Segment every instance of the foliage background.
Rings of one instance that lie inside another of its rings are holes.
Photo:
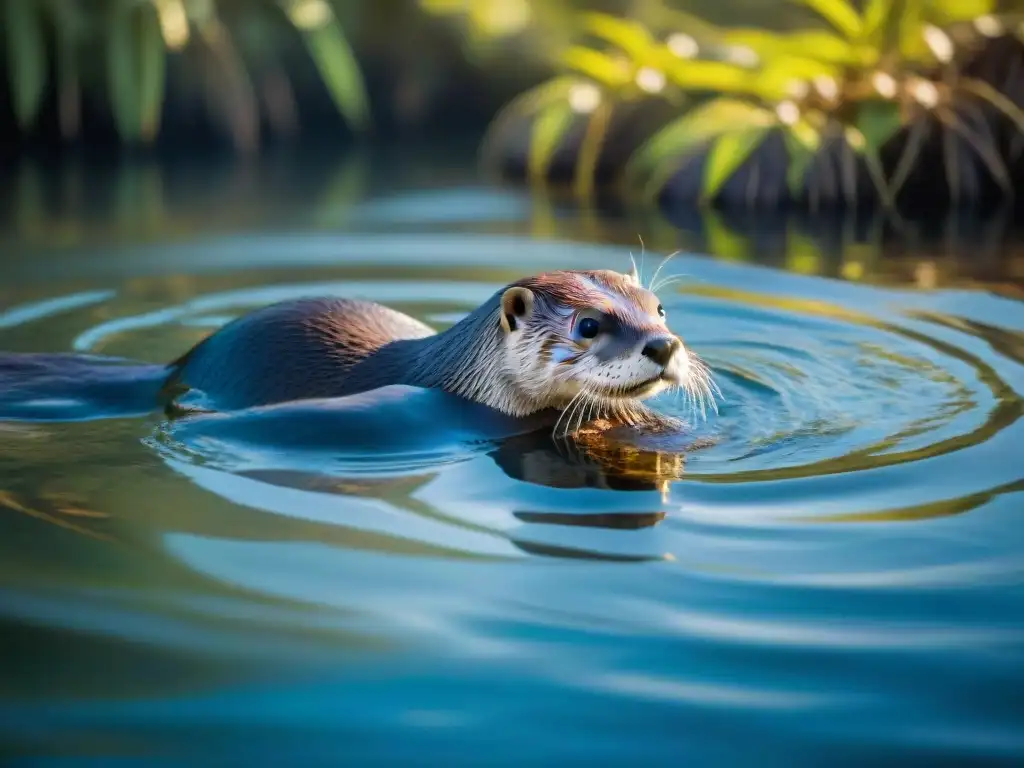
[[[339,209],[372,187],[380,158],[417,168],[417,144],[436,157],[438,144],[481,155],[492,178],[530,187],[539,217],[532,227],[544,232],[554,206],[577,205],[587,237],[631,243],[642,230],[650,247],[703,249],[726,259],[771,252],[799,271],[821,270],[831,260],[845,277],[862,275],[865,256],[893,250],[878,244],[982,236],[990,254],[1015,237],[1023,170],[1018,132],[1024,118],[975,94],[965,114],[985,119],[968,133],[929,130],[904,181],[901,209],[878,212],[863,145],[858,153],[853,216],[808,205],[807,195],[783,218],[797,168],[833,191],[827,209],[848,204],[845,149],[817,125],[809,153],[783,131],[754,124],[787,100],[776,76],[736,78],[737,68],[718,66],[719,88],[701,87],[701,68],[678,68],[663,93],[637,93],[635,74],[663,59],[673,34],[699,40],[702,61],[735,44],[782,49],[775,75],[793,70],[812,82],[814,73],[799,69],[827,48],[811,45],[823,35],[844,36],[835,11],[845,0],[141,0],[0,0],[0,162],[7,171],[0,197],[13,201],[15,231],[50,242],[82,237],[83,219],[58,215],[74,201],[115,200],[123,235],[149,230],[170,237],[219,206],[222,217],[233,199],[238,221],[259,221],[260,211],[303,188],[320,221],[335,221]],[[915,17],[943,29],[956,55],[942,62],[928,46],[887,65],[886,75],[923,79],[952,95],[948,77],[967,75],[989,83],[1017,110],[1024,104],[1024,70],[1017,0],[854,0],[846,7],[866,16],[881,8],[893,19]],[[567,90],[538,111],[529,96],[567,77],[599,88],[613,109],[601,132],[592,130],[594,114],[572,110]],[[884,131],[908,126],[910,110],[882,112],[881,133],[864,133],[889,178],[905,152],[906,136]],[[601,71],[579,66],[582,47],[633,73],[623,89],[601,81]],[[722,98],[746,105],[715,122],[701,107]],[[104,186],[88,168],[113,164],[123,169],[116,186]],[[936,205],[949,206],[953,186],[961,188],[956,216],[934,217]],[[839,124],[864,129],[855,111],[838,104]],[[647,46],[621,46],[631,28],[651,37]],[[978,19],[1000,18],[998,35],[980,35]],[[859,80],[871,80],[879,58],[860,65]],[[203,182],[186,179],[188,163],[202,165]],[[238,158],[271,158],[258,172]],[[38,169],[54,163],[62,168],[59,182]],[[735,37],[708,45],[724,29]],[[437,166],[415,173],[437,177]],[[951,186],[950,158],[958,170]]]

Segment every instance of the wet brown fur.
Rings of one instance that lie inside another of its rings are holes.
[[[534,317],[542,317],[560,308],[601,310],[617,316],[637,329],[660,327],[649,319],[657,310],[657,299],[625,275],[608,271],[561,272],[530,276],[503,288],[457,324],[439,333],[419,321],[374,302],[337,298],[299,299],[265,307],[237,319],[198,344],[174,364],[169,384],[178,388],[193,388],[206,394],[217,408],[233,409],[308,398],[339,397],[397,384],[441,389],[517,417],[567,406],[566,402],[553,402],[532,391],[522,372],[506,365],[505,332],[502,327],[502,295],[511,287],[524,287],[535,293]],[[595,417],[628,424],[665,422],[638,401],[625,399],[607,403]],[[555,342],[541,322],[529,322],[524,330],[523,343],[535,344],[534,353],[549,362]],[[605,301],[575,276],[584,277],[599,288],[626,298],[625,302]]]

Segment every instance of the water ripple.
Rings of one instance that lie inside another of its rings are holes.
[[[194,696],[174,706],[159,685],[130,711],[114,700],[97,706],[95,686],[46,711],[64,737],[101,723],[199,733],[210,720],[287,725],[306,709],[324,738],[342,738],[338,718],[361,724],[360,737],[384,727],[413,754],[441,732],[463,740],[505,732],[513,745],[550,744],[554,718],[565,734],[584,727],[608,757],[622,744],[599,736],[615,723],[628,728],[650,760],[678,759],[681,727],[696,759],[736,756],[738,733],[785,741],[778,758],[840,753],[861,764],[887,756],[965,755],[1024,758],[1013,724],[1024,667],[1024,530],[1020,523],[1024,397],[1024,305],[979,293],[890,291],[680,255],[664,273],[693,276],[662,296],[671,325],[711,366],[725,396],[718,413],[677,435],[628,434],[615,441],[556,442],[548,436],[483,437],[451,425],[402,422],[400,409],[357,422],[342,408],[315,403],[258,413],[122,420],[109,425],[27,425],[7,413],[0,459],[4,621],[31,640],[30,627],[63,627],[93,638],[95,659],[110,661],[138,642],[225,664],[238,643],[250,668],[231,683],[205,677]],[[375,298],[438,325],[454,322],[509,280],[543,268],[628,266],[622,250],[514,236],[422,233],[228,239],[199,246],[133,249],[51,262],[76,288],[0,314],[3,334],[58,321],[67,350],[166,361],[224,322],[257,305],[314,292]],[[40,535],[30,520],[103,535],[87,545]],[[437,211],[419,197],[376,208],[426,221]],[[665,395],[654,405],[680,417],[693,418],[683,399]],[[0,721],[30,723],[33,710],[0,708]],[[164,275],[168,263],[189,276],[186,286]],[[83,435],[95,436],[83,458]]]

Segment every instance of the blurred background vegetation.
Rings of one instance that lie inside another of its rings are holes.
[[[355,200],[373,181],[366,162],[415,145],[461,147],[495,180],[526,187],[539,205],[598,211],[592,221],[611,222],[624,211],[649,223],[654,248],[681,244],[733,258],[775,242],[798,268],[801,253],[822,248],[805,240],[842,234],[854,245],[865,238],[946,236],[950,228],[1000,239],[1015,231],[1024,160],[1024,0],[950,0],[0,0],[3,55],[0,60],[0,154],[16,199],[30,201],[19,215],[21,231],[59,238],[44,211],[54,193],[38,164],[61,164],[86,198],[94,191],[85,168],[131,158],[130,182],[118,194],[137,208],[153,184],[165,193],[169,157],[181,163],[214,157],[236,186],[253,182],[252,170],[237,181],[241,161],[315,149],[339,157],[336,175],[311,186],[330,190],[324,205],[336,213],[344,190]]]

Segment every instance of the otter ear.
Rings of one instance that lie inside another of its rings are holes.
[[[500,324],[503,330],[507,333],[517,330],[520,322],[528,317],[532,311],[534,300],[533,292],[525,287],[515,286],[507,289],[503,294],[501,300],[501,311]]]

